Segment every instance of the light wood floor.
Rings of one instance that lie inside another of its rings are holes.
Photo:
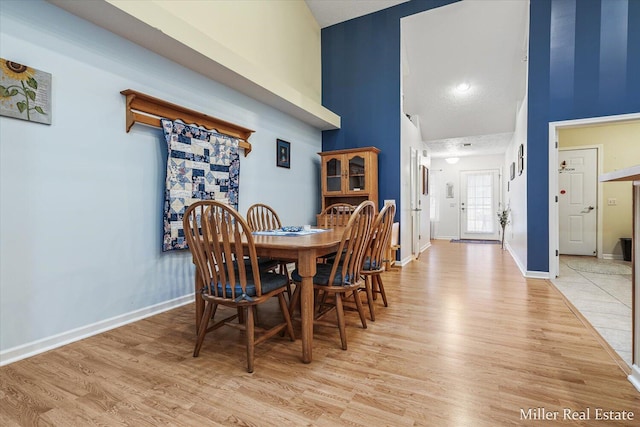
[[[627,380],[625,375],[594,337],[565,305],[559,293],[545,280],[524,279],[507,252],[496,245],[458,244],[437,241],[414,263],[384,275],[390,306],[384,309],[378,299],[376,320],[363,330],[355,313],[347,313],[349,351],[341,351],[337,329],[316,327],[313,364],[300,363],[300,343],[275,337],[256,348],[255,373],[247,374],[241,332],[227,327],[207,336],[199,358],[193,358],[194,330],[193,309],[190,305],[0,368],[0,425],[45,425],[68,426],[109,425],[155,426],[159,425],[332,426],[416,426],[623,425],[640,425],[640,395]],[[634,420],[615,423],[595,420],[595,409],[636,412]],[[523,420],[521,410],[543,408],[548,414],[558,410],[558,421]],[[564,410],[590,411],[590,421],[563,421]],[[259,313],[267,321],[274,305]]]

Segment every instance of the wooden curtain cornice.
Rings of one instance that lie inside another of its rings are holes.
[[[160,118],[166,118],[172,120],[180,119],[187,124],[195,124],[217,132],[226,135],[239,139],[239,146],[244,149],[245,157],[250,152],[252,147],[248,140],[251,135],[254,131],[207,115],[130,89],[121,91],[121,94],[126,95],[126,132],[129,132],[132,126],[136,123],[141,123],[155,127],[161,128]]]

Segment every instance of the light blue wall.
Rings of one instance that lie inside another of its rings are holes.
[[[52,126],[0,117],[0,352],[65,333],[192,293],[193,267],[188,252],[161,253],[163,188],[165,172],[166,147],[160,130],[136,124],[130,133],[125,133],[123,89],[130,88],[257,130],[250,140],[254,148],[248,157],[241,159],[240,209],[243,214],[252,202],[266,202],[275,207],[286,224],[310,224],[319,208],[319,160],[316,153],[321,151],[321,132],[303,123],[161,57],[43,1],[16,2],[2,1],[0,5],[0,56],[52,73]],[[275,166],[275,138],[291,141],[292,167],[286,170]]]

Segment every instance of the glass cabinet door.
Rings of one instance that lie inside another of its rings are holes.
[[[326,190],[328,192],[338,192],[342,191],[341,185],[342,177],[342,162],[337,158],[330,158],[325,162]]]
[[[357,155],[356,156],[350,157],[348,161],[348,191],[351,192],[365,191],[365,158]]]
[[[381,151],[374,147],[361,147],[363,148],[340,149],[318,153],[321,158],[319,166],[322,200],[322,209],[336,203],[347,203],[351,205],[358,205],[364,201],[369,200],[378,205],[378,155]],[[317,217],[319,223],[323,218]]]

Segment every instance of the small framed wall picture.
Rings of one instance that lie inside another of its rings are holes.
[[[454,198],[454,188],[453,183],[449,182],[447,182],[445,186],[446,186],[446,198]]]
[[[522,175],[524,168],[524,148],[523,144],[519,144],[518,155],[518,175]]]
[[[281,139],[277,139],[276,155],[277,155],[276,163],[277,167],[290,168],[290,155],[291,157],[290,149],[290,143]]]
[[[422,182],[423,180],[422,193],[424,195],[428,195],[429,193],[429,170],[426,166],[422,166]]]
[[[518,161],[518,174],[521,175],[522,175],[524,168],[524,158],[522,157],[520,157]]]

